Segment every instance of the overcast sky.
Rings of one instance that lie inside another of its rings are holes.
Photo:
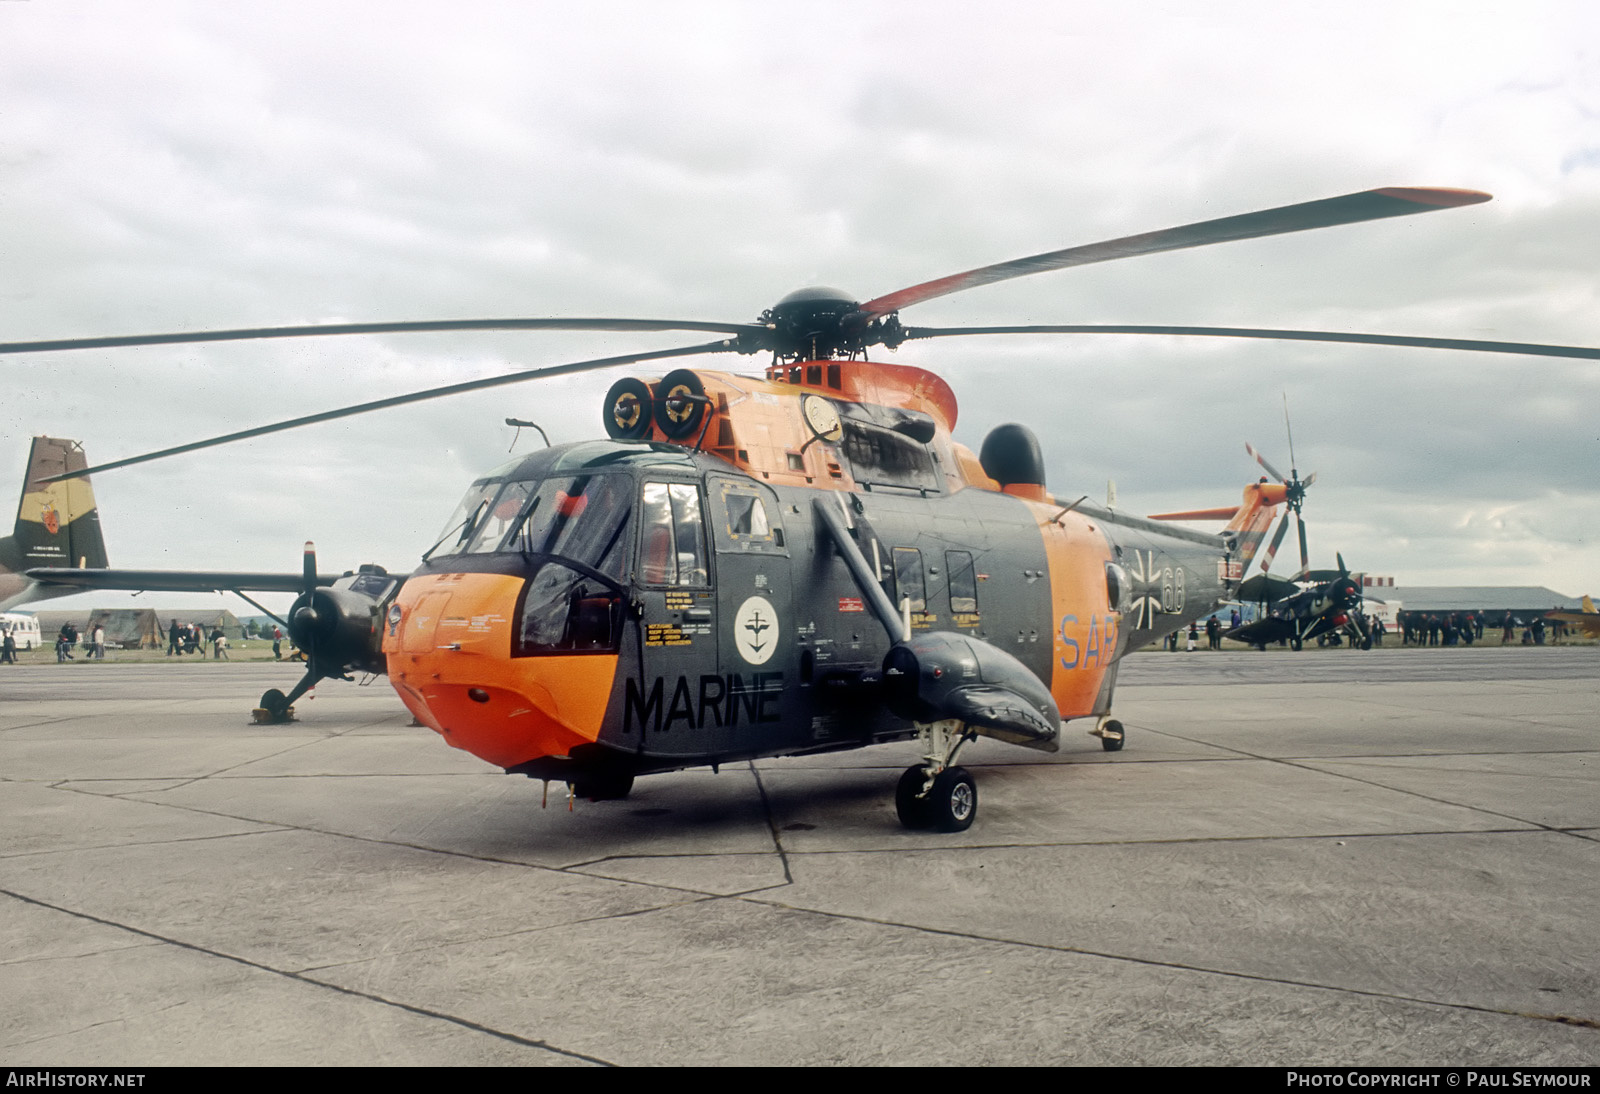
[[[87,3],[4,0],[0,14],[0,341],[328,321],[577,315],[748,321],[793,288],[820,282],[866,298],[949,272],[1058,247],[1386,185],[1445,185],[1492,191],[1488,205],[1068,270],[983,288],[907,310],[907,323],[1118,322],[1288,327],[1600,345],[1600,5],[1589,3],[1092,4],[850,3]],[[1141,512],[1231,504],[1256,473],[1245,440],[1287,469],[1282,400],[1289,397],[1297,467],[1320,475],[1306,502],[1314,566],[1346,561],[1404,584],[1545,584],[1567,595],[1600,590],[1600,364],[1429,351],[1160,338],[1036,336],[912,344],[884,358],[938,371],[962,400],[957,436],[975,449],[993,425],[1019,419],[1040,433],[1055,493],[1100,498],[1115,478],[1122,509]],[[557,442],[599,435],[601,393],[625,370],[432,402],[105,474],[94,482],[114,566],[296,570],[301,542],[315,539],[324,571],[372,561],[409,571],[472,479],[507,458],[510,414],[539,421]],[[78,353],[1,360],[0,473],[19,482],[31,434],[80,438],[94,463],[302,413],[506,370],[703,340],[692,335],[421,335]],[[731,357],[706,367],[759,368]]]

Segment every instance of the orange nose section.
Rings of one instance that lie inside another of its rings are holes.
[[[384,646],[390,680],[414,717],[445,737],[446,741],[500,767],[511,767],[537,758],[566,756],[577,745],[593,742],[599,737],[616,669],[615,654],[596,654],[511,657],[517,600],[523,586],[522,578],[493,574],[450,574],[417,576],[407,581],[396,602],[401,613],[399,622],[386,627]]]

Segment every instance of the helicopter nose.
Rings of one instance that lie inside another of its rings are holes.
[[[505,769],[540,758],[568,756],[573,748],[597,741],[618,665],[614,652],[510,657],[522,578],[497,574],[418,575],[407,582],[397,599],[399,618],[386,629],[384,647],[390,678],[402,699],[418,721],[440,733],[448,743]]]

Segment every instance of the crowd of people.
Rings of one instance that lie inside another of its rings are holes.
[[[1553,637],[1558,640],[1564,636],[1565,627],[1560,622],[1548,625],[1542,613],[1524,613],[1526,619],[1509,610],[1501,612],[1442,612],[1402,611],[1397,615],[1404,645],[1437,646],[1469,645],[1484,638],[1486,627],[1501,630],[1500,645],[1516,644],[1519,640],[1522,645],[1544,645],[1548,629],[1553,631]]]
[[[203,659],[209,651],[213,660],[229,660],[230,641],[220,625],[213,625],[209,631],[201,624],[191,622],[179,623],[174,617],[166,630],[167,656],[197,655]],[[53,641],[57,662],[62,663],[79,659],[74,651],[82,647],[84,660],[105,660],[107,647],[106,632],[103,623],[95,622],[88,628],[87,637],[75,622],[67,621],[62,624]],[[0,623],[0,664],[18,664],[19,645],[14,627]],[[269,632],[262,631],[260,637],[271,639],[274,658],[282,660],[282,647],[285,637],[282,629],[274,625]]]
[[[229,641],[221,627],[214,624],[208,636],[203,625],[187,622],[180,625],[175,618],[170,621],[168,632],[168,643],[167,656],[182,656],[186,654],[196,654],[203,658],[209,646],[214,660],[228,660]]]

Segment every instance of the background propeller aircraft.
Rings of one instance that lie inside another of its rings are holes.
[[[714,332],[716,340],[534,369],[373,400],[52,476],[54,482],[309,424],[497,385],[657,360],[731,353],[768,355],[762,376],[693,369],[617,380],[601,405],[608,439],[558,445],[515,460],[475,481],[416,571],[405,579],[368,566],[337,579],[320,578],[308,543],[301,575],[253,575],[300,587],[289,626],[309,665],[293,690],[263,695],[263,715],[280,718],[319,679],[384,671],[419,722],[506,771],[568,782],[589,797],[623,796],[637,774],[759,757],[829,751],[918,736],[926,757],[900,778],[896,806],[906,826],[962,830],[976,816],[976,784],[955,758],[975,735],[1055,751],[1064,720],[1086,719],[1107,750],[1121,749],[1125,733],[1111,713],[1118,660],[1231,600],[1280,504],[1297,511],[1306,483],[1296,477],[1248,485],[1219,534],[1197,533],[1050,494],[1038,439],[1020,424],[994,428],[976,454],[953,438],[958,405],[945,380],[918,368],[867,361],[867,352],[912,340],[985,334],[1117,332],[1293,339],[1595,358],[1600,351],[1568,346],[1249,328],[1052,325],[913,327],[900,323],[902,309],[969,288],[1070,266],[1474,204],[1489,195],[1463,190],[1387,188],[1203,222],[979,267],[860,302],[838,289],[802,288],[747,323],[638,319],[489,319],[304,326],[11,343],[1,353],[412,331],[534,330]],[[159,577],[47,567],[28,576],[73,587],[262,588],[245,575],[186,573]]]
[[[1600,612],[1589,595],[1583,595],[1581,602],[1581,609],[1576,612],[1556,610],[1545,614],[1545,619],[1574,629],[1585,638],[1600,638]]]
[[[1372,639],[1363,611],[1361,574],[1351,574],[1340,555],[1338,570],[1303,571],[1292,581],[1261,573],[1240,584],[1237,599],[1261,604],[1261,617],[1226,631],[1223,636],[1264,649],[1267,644],[1286,642],[1298,652],[1306,641],[1339,642],[1342,634],[1361,649],[1371,649]]]
[[[108,564],[93,491],[87,478],[48,480],[52,477],[86,468],[86,459],[81,445],[75,441],[40,436],[33,438],[12,535],[0,539],[0,610],[36,600],[71,594],[79,589],[70,585],[45,585],[25,575],[30,568],[103,568]]]

